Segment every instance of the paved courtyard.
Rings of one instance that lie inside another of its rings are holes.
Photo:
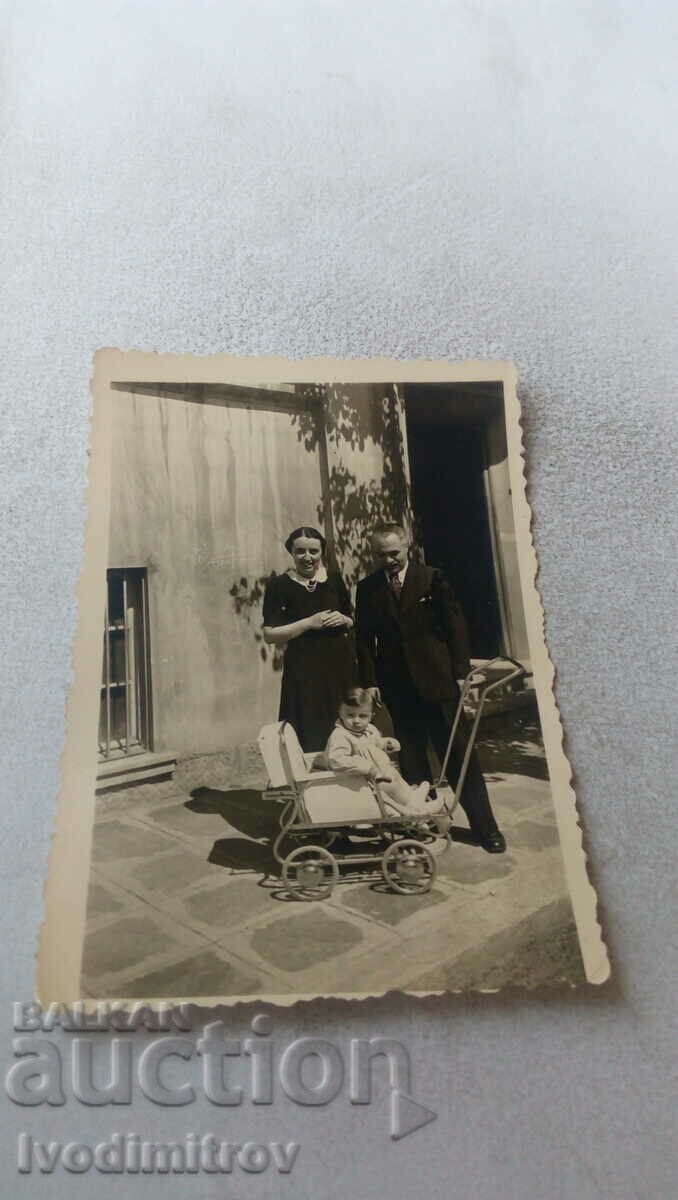
[[[494,810],[509,845],[506,855],[490,855],[471,843],[462,810],[455,811],[454,841],[438,859],[438,875],[429,894],[403,897],[388,890],[378,870],[370,881],[340,882],[328,900],[307,902],[292,899],[283,891],[270,854],[280,807],[261,798],[265,779],[255,764],[236,774],[218,757],[201,761],[199,772],[184,764],[171,782],[144,785],[98,797],[82,975],[82,994],[97,998],[263,997],[382,991],[397,988],[422,991],[499,988],[504,985],[576,984],[584,979],[541,748],[527,718],[514,717],[484,721],[480,751]]]

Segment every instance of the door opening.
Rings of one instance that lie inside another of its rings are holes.
[[[422,550],[426,562],[443,570],[454,589],[467,623],[471,657],[486,659],[505,652],[504,638],[485,480],[486,460],[484,423],[481,418],[471,423],[441,390],[431,404],[431,390],[411,387],[406,390],[407,433],[416,541]]]

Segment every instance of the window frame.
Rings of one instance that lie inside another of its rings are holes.
[[[117,567],[106,570],[106,601],[105,605],[98,742],[98,756],[101,764],[153,751],[153,723],[148,588],[148,575],[146,567]],[[115,693],[123,700],[124,716],[124,732],[114,732],[113,698]],[[113,678],[120,655],[114,651],[114,639],[121,639],[124,679]],[[122,602],[120,617],[112,616],[111,610],[118,611],[120,598]],[[114,601],[113,584],[119,592]]]

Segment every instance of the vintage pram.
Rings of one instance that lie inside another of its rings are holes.
[[[386,883],[399,894],[416,895],[429,891],[436,876],[436,858],[448,844],[453,815],[461,793],[487,695],[526,673],[522,665],[508,658],[496,658],[472,669],[463,682],[447,749],[431,794],[432,798],[422,811],[396,815],[377,785],[360,778],[321,769],[322,753],[303,754],[293,726],[286,721],[263,726],[257,742],[268,773],[268,784],[263,796],[281,804],[280,829],[272,848],[286,891],[298,900],[326,899],[340,879],[372,878],[379,867]],[[446,781],[447,765],[464,707],[473,695],[475,709],[461,770],[454,792]],[[340,875],[340,865],[348,869]]]

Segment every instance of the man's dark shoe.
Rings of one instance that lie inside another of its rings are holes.
[[[486,852],[495,854],[504,853],[507,847],[506,840],[502,833],[498,830],[485,839],[481,841],[481,845]]]

